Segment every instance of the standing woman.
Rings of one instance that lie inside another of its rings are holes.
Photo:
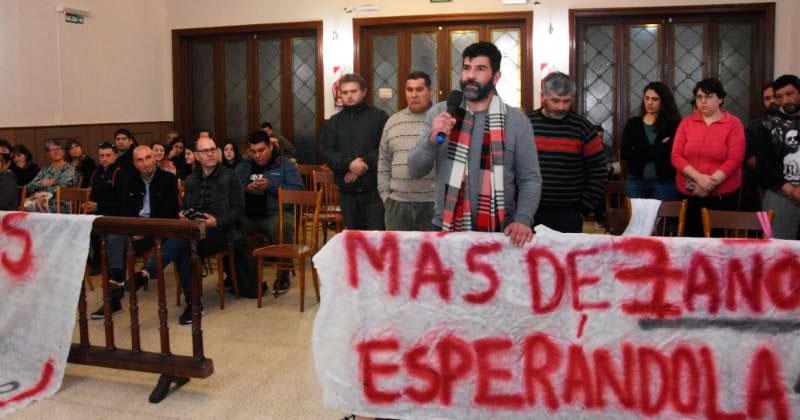
[[[227,140],[224,144],[222,151],[223,153],[223,157],[222,161],[223,165],[233,170],[235,169],[242,159],[239,152],[237,143],[232,140]]]
[[[12,147],[11,151],[13,162],[10,169],[16,176],[18,186],[24,186],[31,182],[39,172],[40,168],[33,160],[32,152],[25,146],[20,144]]]
[[[708,78],[699,82],[693,90],[697,111],[684,118],[678,127],[672,152],[672,162],[677,171],[676,182],[678,190],[688,199],[685,231],[687,236],[702,237],[703,233],[700,208],[704,207],[719,210],[735,210],[737,205],[738,191],[741,185],[743,160],[745,151],[745,142],[743,125],[739,119],[721,108],[726,94],[720,81],[714,78]]]
[[[79,188],[88,188],[90,184],[90,179],[97,165],[93,159],[87,155],[83,153],[80,141],[72,139],[68,144],[68,161],[75,167],[76,175],[76,184],[80,182]]]
[[[652,198],[664,201],[677,200],[680,196],[675,184],[676,171],[671,162],[671,157],[675,133],[680,121],[680,116],[672,94],[667,86],[660,82],[650,82],[644,89],[640,116],[629,119],[624,127],[621,148],[621,155],[627,166],[627,176],[625,184],[626,197],[635,198]]]
[[[27,190],[31,193],[43,191],[52,194],[47,203],[51,212],[56,212],[55,205],[56,191],[58,187],[72,187],[77,179],[76,176],[75,167],[65,160],[65,151],[62,145],[54,140],[48,140],[45,144],[45,149],[50,160],[49,164],[43,167],[33,180],[27,186]],[[63,202],[61,212],[68,213],[68,202]]]
[[[174,163],[170,160],[166,158],[166,150],[163,144],[158,142],[154,142],[150,146],[153,152],[153,157],[157,164],[159,168],[163,170],[171,173],[175,175],[177,171]]]

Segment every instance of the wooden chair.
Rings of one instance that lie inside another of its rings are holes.
[[[684,200],[666,201],[662,201],[657,214],[656,223],[653,234],[654,236],[673,237],[684,237],[686,211],[688,202],[685,198]]]
[[[314,165],[300,164],[296,166],[302,178],[305,190],[310,191],[315,191],[315,185],[313,181],[313,175],[314,171],[319,171],[328,170],[326,166],[320,165]]]
[[[211,259],[216,263],[216,267],[218,282],[218,290],[220,305],[220,309],[224,311],[225,305],[225,291],[224,284],[225,280],[224,269],[224,259],[228,259],[231,272],[231,277],[236,299],[240,299],[240,295],[233,250],[229,249],[209,256],[207,257]],[[176,278],[176,306],[181,306],[181,300],[182,288],[179,276],[176,267],[174,274]]]
[[[68,211],[69,209],[69,214],[84,214],[83,208],[83,204],[90,200],[91,188],[59,187],[56,190],[56,194],[55,205],[57,214],[61,214],[61,206],[62,202],[69,202]]]
[[[61,214],[61,205],[62,201],[69,202],[69,214],[86,214],[82,205],[90,200],[91,188],[59,187],[56,190],[56,196],[55,205],[57,214]],[[94,291],[94,286],[90,274],[91,268],[88,260],[87,263],[84,274],[84,281],[86,285],[88,285],[90,291]]]
[[[276,261],[267,263],[275,266],[276,270],[293,270],[296,266],[299,273],[300,295],[300,311],[304,312],[305,282],[305,259],[311,257],[316,251],[317,247],[320,207],[322,196],[322,191],[299,191],[279,189],[278,196],[278,208],[284,209],[284,206],[291,206],[291,215],[295,222],[293,239],[292,243],[285,244],[284,219],[286,211],[279,212],[279,244],[264,246],[253,251],[253,255],[257,260],[257,269],[258,307],[262,307],[264,258],[272,258]],[[316,270],[312,267],[312,275],[317,301],[320,299],[318,278]],[[306,234],[306,228],[310,224],[310,235]],[[290,263],[282,262],[291,259]]]
[[[19,186],[17,187],[19,195],[19,199],[18,208],[19,211],[24,211],[24,202],[27,196],[27,186],[23,185],[24,186]]]
[[[701,208],[704,236],[711,239],[714,230],[722,230],[722,238],[764,238],[764,232],[756,212],[728,211]],[[775,213],[771,210],[766,213],[770,224],[772,221]]]
[[[329,170],[313,171],[313,181],[315,190],[322,191],[322,202],[320,210],[319,222],[322,228],[323,238],[323,244],[327,242],[327,237],[328,227],[332,226],[337,234],[343,230],[343,219],[339,191],[334,179],[333,172]]]
[[[606,232],[612,235],[619,235],[623,233],[629,223],[631,211],[630,207],[630,203],[625,194],[625,186],[624,181],[612,181],[607,181],[605,193],[605,202],[607,222]]]
[[[185,196],[185,184],[184,180],[178,179],[177,182],[178,197],[179,207],[182,208]]]

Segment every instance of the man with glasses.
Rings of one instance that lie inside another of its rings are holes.
[[[281,149],[277,147],[270,141],[270,137],[263,131],[256,131],[249,137],[249,146],[250,158],[244,160],[237,166],[236,171],[239,181],[244,190],[245,208],[243,222],[244,230],[248,235],[259,234],[265,235],[270,244],[279,244],[278,189],[302,190],[304,184],[295,164],[281,154]],[[289,272],[280,270],[275,286],[276,293],[285,293],[290,287]],[[291,216],[285,216],[284,242],[289,244],[293,240],[292,233]]]
[[[178,214],[181,220],[199,220],[206,224],[205,237],[197,243],[197,252],[201,257],[215,254],[242,242],[243,237],[240,227],[240,219],[244,209],[243,191],[233,171],[221,165],[217,158],[218,150],[213,139],[206,137],[198,139],[195,154],[198,167],[186,180],[183,210]],[[169,238],[163,245],[163,261],[164,267],[172,262],[176,265],[184,294],[186,306],[178,321],[182,325],[192,324],[191,304],[192,288],[190,243],[184,239]],[[138,278],[151,279],[156,273],[157,261],[152,257],[137,275]],[[227,267],[229,272],[234,267]]]

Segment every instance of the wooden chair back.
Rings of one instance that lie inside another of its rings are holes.
[[[338,186],[336,185],[333,172],[329,170],[313,171],[313,180],[314,190],[322,190],[322,212],[340,211],[340,199]]]
[[[688,202],[685,198],[684,200],[666,201],[662,201],[657,214],[656,224],[653,232],[654,236],[673,237],[684,237],[686,211]]]
[[[185,195],[185,181],[178,178],[177,183],[178,197],[179,207],[182,208],[183,206]]]
[[[612,180],[607,182],[605,192],[605,202],[607,222],[607,229],[609,234],[616,235],[622,234],[629,223],[631,211],[630,206],[630,202],[625,195],[625,187],[624,181],[618,181]]]
[[[279,244],[285,244],[284,238],[286,237],[284,230],[286,213],[292,216],[293,223],[293,244],[309,246],[313,250],[317,250],[317,242],[320,208],[322,195],[322,191],[303,191],[279,189],[278,194],[278,208],[284,210],[278,212],[279,216]],[[305,229],[307,225],[310,229]]]
[[[305,190],[310,191],[315,191],[315,185],[313,181],[313,172],[318,171],[328,170],[326,166],[320,165],[297,164],[297,167],[303,181],[304,186]]]
[[[728,211],[714,210],[703,208],[701,210],[704,233],[705,237],[742,238],[764,238],[764,232],[756,212]],[[775,213],[771,210],[766,213],[771,224]],[[717,234],[722,236],[712,236],[712,234]]]
[[[17,188],[19,195],[18,210],[20,211],[24,211],[24,202],[27,196],[27,186],[23,185],[24,186],[18,186]]]
[[[59,187],[56,189],[56,198],[55,202],[56,212],[60,215],[62,207],[62,202],[69,202],[69,214],[84,214],[83,208],[83,204],[90,201],[91,188]]]

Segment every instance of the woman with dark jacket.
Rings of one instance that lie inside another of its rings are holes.
[[[20,144],[12,147],[11,151],[13,162],[10,169],[16,176],[18,186],[26,185],[34,179],[41,169],[33,160],[32,152],[25,146]]]
[[[651,82],[644,88],[640,116],[629,119],[624,127],[621,146],[621,156],[627,167],[627,173],[625,189],[629,198],[655,198],[663,201],[676,200],[680,197],[675,184],[675,169],[671,162],[671,154],[675,134],[680,118],[673,96],[668,87],[660,82]]]
[[[79,183],[78,187],[83,188],[88,188],[90,185],[90,179],[97,166],[94,160],[83,152],[81,144],[78,140],[71,140],[68,144],[67,153],[68,151],[68,161],[75,167],[76,175],[79,178],[74,182]]]

